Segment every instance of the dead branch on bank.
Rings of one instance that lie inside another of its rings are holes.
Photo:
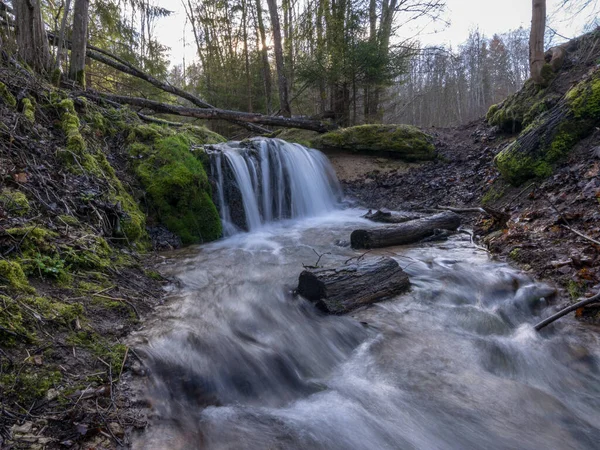
[[[535,330],[538,331],[562,317],[569,313],[585,306],[593,303],[600,302],[600,292],[595,295],[589,298],[580,301],[576,303],[565,308],[544,320],[535,325]]]
[[[82,96],[99,103],[105,100],[123,105],[129,105],[148,109],[158,113],[169,114],[208,120],[220,120],[235,121],[247,123],[293,128],[300,128],[320,132],[325,132],[329,129],[322,123],[317,121],[271,116],[267,116],[256,113],[249,113],[229,110],[201,108],[195,108],[169,104],[137,97],[122,96],[90,91],[79,91],[72,94],[78,96]]]

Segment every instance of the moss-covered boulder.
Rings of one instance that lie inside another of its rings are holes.
[[[363,152],[382,153],[392,157],[408,161],[429,160],[434,158],[435,150],[432,137],[424,133],[416,127],[407,125],[362,125],[353,127],[337,130],[318,136],[311,141],[313,147],[322,150],[339,150],[353,152]]]
[[[549,176],[552,172],[553,165],[565,157],[576,144],[600,124],[600,69],[596,69],[573,88],[569,90],[556,106],[544,113],[525,129],[514,142],[510,144],[496,156],[495,162],[501,173],[511,184],[518,185],[532,178],[541,178]]]
[[[224,142],[225,138],[202,127],[188,127],[175,131],[165,127],[153,125],[144,125],[131,130],[128,137],[130,155],[135,158],[135,172],[148,195],[149,208],[169,230],[179,236],[184,244],[191,244],[211,241],[220,237],[222,233],[220,217],[212,199],[209,181],[201,160],[202,150],[192,151],[194,146]]]

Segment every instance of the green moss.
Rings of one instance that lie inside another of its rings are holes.
[[[556,75],[550,64],[547,63],[542,66],[541,72],[542,84],[543,87],[547,87],[553,81],[556,76]]]
[[[140,142],[153,142],[158,139],[173,134],[170,128],[161,125],[153,124],[140,124],[134,127],[131,127],[130,131],[126,139],[128,143]]]
[[[157,271],[147,270],[146,272],[145,270],[145,275],[148,277],[158,281],[163,280],[163,279],[162,275],[158,272]]]
[[[407,125],[362,125],[330,132],[317,137],[312,142],[314,147],[323,150],[342,150],[354,152],[360,151],[389,153],[390,155],[407,161],[426,160],[435,158],[435,149],[430,136],[422,132],[418,128]]]
[[[21,252],[26,252],[30,251],[37,252],[42,252],[51,251],[53,248],[51,241],[56,238],[58,234],[43,227],[34,225],[31,226],[17,227],[5,230],[5,232],[20,243],[20,248]]]
[[[71,245],[61,247],[61,253],[69,270],[77,271],[80,270],[105,270],[115,264],[111,258],[113,255],[113,251],[104,238],[97,236],[87,236],[85,241],[76,242]]]
[[[545,131],[537,147],[525,154],[520,149],[519,142],[517,141],[509,145],[496,156],[495,161],[501,173],[511,184],[518,185],[531,178],[545,178],[553,173],[553,165],[565,158],[574,146],[591,132],[597,125],[600,114],[600,70],[597,70],[587,78],[565,94],[567,113],[562,121],[556,126]],[[532,122],[527,129],[523,131],[520,138],[533,131],[538,127],[544,125],[544,115],[538,120]],[[548,107],[547,103],[542,102],[533,107],[540,111]]]
[[[494,186],[490,186],[486,193],[482,196],[481,202],[484,206],[485,205],[491,204],[502,198],[504,194],[504,190],[502,189],[498,189]]]
[[[71,304],[59,301],[55,301],[47,297],[26,297],[23,301],[40,314],[45,320],[52,321],[60,325],[68,326],[77,318],[83,316],[83,306],[78,303]]]
[[[72,279],[70,275],[67,272],[65,265],[65,261],[57,254],[42,254],[38,252],[32,254],[30,253],[21,259],[21,264],[25,273],[30,276],[39,276],[42,278],[47,278],[56,280],[65,285],[69,284]]]
[[[67,337],[66,342],[71,345],[86,349],[91,352],[94,356],[101,358],[105,362],[109,364],[114,368],[120,367],[124,358],[127,347],[121,343],[114,344],[107,341],[97,334],[89,330],[72,333]]]
[[[9,214],[20,217],[28,214],[30,210],[29,202],[25,194],[20,191],[9,189],[3,189],[0,193],[0,207],[6,211]]]
[[[83,154],[87,147],[85,141],[80,132],[80,122],[72,100],[68,99],[60,101],[59,106],[62,110],[61,119],[61,127],[67,138],[67,149],[78,155]]]
[[[190,125],[185,125],[180,129],[180,133],[184,133],[189,135],[192,139],[195,145],[214,144],[226,142],[225,138],[217,133],[211,131],[205,127]]]
[[[59,215],[57,218],[61,223],[67,225],[72,226],[76,226],[80,225],[80,220],[75,217],[71,215]]]
[[[493,126],[497,126],[503,131],[509,133],[519,132],[531,122],[535,117],[533,113],[534,106],[538,104],[544,99],[545,91],[535,84],[532,80],[528,80],[522,89],[508,97],[502,103],[491,106],[486,115],[486,119],[489,125]]]
[[[8,106],[13,108],[17,106],[17,102],[15,98],[4,83],[0,82],[0,99]]]
[[[20,306],[14,298],[0,294],[0,345],[5,347],[15,345],[18,337],[23,336],[29,339],[31,339],[29,332],[25,326],[24,323],[23,313]]]
[[[307,130],[292,128],[289,129],[279,130],[273,133],[270,137],[282,139],[288,142],[293,143],[297,143],[304,146],[309,148],[313,146],[312,141],[320,136],[318,132]]]
[[[19,292],[33,293],[35,291],[30,285],[20,264],[17,262],[5,260],[0,260],[0,283],[7,286],[12,289]]]
[[[22,101],[23,109],[23,113],[26,118],[31,124],[35,123],[35,108],[34,104],[30,98],[24,98]]]
[[[210,132],[202,133],[196,128],[193,133],[183,132],[164,137],[155,137],[160,135],[154,127],[142,128],[144,135],[136,131],[136,135],[150,142],[153,135],[155,139],[150,149],[136,146],[129,151],[136,152],[143,151],[144,158],[137,162],[135,172],[148,194],[149,205],[151,209],[168,229],[179,236],[184,244],[189,244],[210,241],[219,238],[222,232],[220,218],[211,197],[207,175],[202,164],[189,149],[193,145],[220,142],[223,138],[213,136]],[[199,140],[198,135],[208,138],[210,142]]]
[[[567,284],[567,290],[570,296],[573,301],[577,301],[585,292],[585,283],[572,280],[568,280],[570,281]]]
[[[0,384],[3,388],[3,392],[8,396],[14,396],[18,401],[24,405],[31,405],[35,401],[44,397],[50,388],[57,387],[62,380],[62,376],[59,371],[42,368],[32,368],[28,367],[16,373],[7,373],[0,375]]]
[[[517,247],[510,251],[508,255],[509,258],[514,261],[519,261],[520,257],[520,248]]]
[[[493,104],[488,110],[486,114],[486,121],[490,122],[493,116],[497,113],[499,109],[499,105],[497,104]]]

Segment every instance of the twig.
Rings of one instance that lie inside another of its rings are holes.
[[[595,295],[589,298],[580,301],[558,312],[544,320],[540,322],[534,327],[536,331],[538,331],[560,318],[571,312],[589,304],[599,302],[600,300],[600,292]]]
[[[315,269],[319,268],[319,263],[321,258],[326,255],[330,255],[331,253],[332,252],[322,253],[324,254],[319,254],[316,250],[312,249],[314,253],[318,256],[318,258],[314,266],[306,265],[302,264],[305,269]]]
[[[120,380],[124,367],[128,355],[129,349],[129,347],[126,347],[125,355],[124,356],[119,373],[118,378]]]
[[[366,254],[367,254],[373,250],[368,250],[361,255],[357,257],[355,256],[350,258],[343,263],[346,264],[347,264],[352,260],[356,258],[358,263]]]
[[[519,192],[503,209],[506,211],[519,197],[531,187],[536,185],[536,182],[532,182]]]
[[[565,223],[566,224],[562,226],[567,229],[581,237],[595,244],[596,245],[600,245],[600,241],[594,239],[578,231],[571,227],[569,223],[563,215],[557,208],[554,204],[550,199],[550,198],[546,196],[547,201],[549,202],[551,206]]]

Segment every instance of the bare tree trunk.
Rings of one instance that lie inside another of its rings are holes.
[[[289,92],[284,67],[284,61],[279,18],[277,8],[277,0],[267,0],[272,24],[276,65],[278,77],[280,108],[281,114],[285,117],[291,117],[291,109],[289,103]]]
[[[536,84],[543,84],[544,80],[542,74],[542,69],[545,63],[544,56],[544,38],[546,19],[546,0],[532,0],[532,22],[530,34],[529,49],[530,75]]]
[[[263,66],[263,71],[265,90],[267,113],[269,115],[272,111],[272,106],[271,93],[272,89],[271,72],[268,57],[268,50],[265,29],[262,14],[262,6],[260,0],[256,0],[256,8],[258,26],[262,48],[261,51],[261,55]]]
[[[46,73],[51,69],[52,59],[49,50],[48,40],[44,28],[39,0],[14,0],[17,35],[18,54],[34,71],[41,73]]]
[[[245,65],[246,91],[247,102],[247,106],[248,112],[252,112],[253,109],[252,104],[252,94],[251,83],[250,66],[248,46],[248,23],[247,12],[248,6],[246,0],[242,0],[242,11],[243,33],[243,50]]]
[[[85,88],[85,65],[89,14],[89,0],[75,0],[74,8],[73,27],[73,32],[71,50],[71,58],[68,77]]]
[[[66,48],[64,44],[65,32],[67,19],[70,11],[71,0],[66,0],[65,8],[63,14],[59,36],[58,47],[55,64],[55,69],[60,69]]]

